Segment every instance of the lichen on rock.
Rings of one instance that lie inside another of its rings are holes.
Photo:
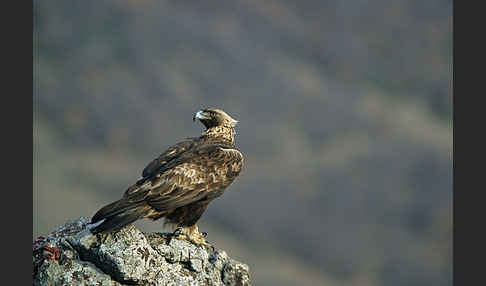
[[[93,235],[85,228],[91,219],[84,217],[73,221],[69,221],[45,238],[41,237],[33,243],[33,285],[195,285],[211,285],[220,286],[227,285],[250,286],[250,279],[248,266],[230,258],[225,251],[207,248],[203,246],[197,246],[186,241],[177,239],[168,240],[169,233],[143,233],[131,225],[113,233]]]

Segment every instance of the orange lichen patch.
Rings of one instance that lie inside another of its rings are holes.
[[[51,247],[44,245],[41,249],[45,250],[43,254],[44,258],[46,258],[50,260],[54,260],[58,261],[60,258],[61,254],[60,250],[56,247]]]

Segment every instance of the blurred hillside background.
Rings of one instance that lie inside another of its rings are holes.
[[[192,114],[203,107],[220,107],[241,122],[237,127],[237,144],[245,156],[245,166],[240,176],[224,195],[212,203],[199,223],[200,229],[209,233],[208,240],[228,252],[230,256],[249,265],[254,285],[415,285],[452,285],[452,1],[435,0],[419,1],[394,0],[358,1],[58,1],[34,1],[34,23],[33,238],[49,233],[69,219],[92,215],[102,206],[118,198],[140,175],[147,163],[177,141],[202,133],[203,125],[192,121]],[[142,221],[135,224],[144,231],[164,231],[161,222]]]

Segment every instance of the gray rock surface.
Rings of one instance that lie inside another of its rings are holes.
[[[91,219],[82,217],[74,221],[70,221],[59,227],[47,237],[40,237],[33,245],[33,285],[40,285],[179,285],[233,285],[244,286],[251,285],[248,266],[230,258],[225,251],[198,246],[184,240],[174,239],[169,242],[167,233],[142,233],[132,225],[124,228],[118,232],[106,235],[93,235],[85,228]]]

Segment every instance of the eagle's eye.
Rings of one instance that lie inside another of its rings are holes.
[[[205,114],[206,112],[208,116],[212,118],[214,118],[218,117],[218,115],[215,111],[211,110],[205,110]]]

